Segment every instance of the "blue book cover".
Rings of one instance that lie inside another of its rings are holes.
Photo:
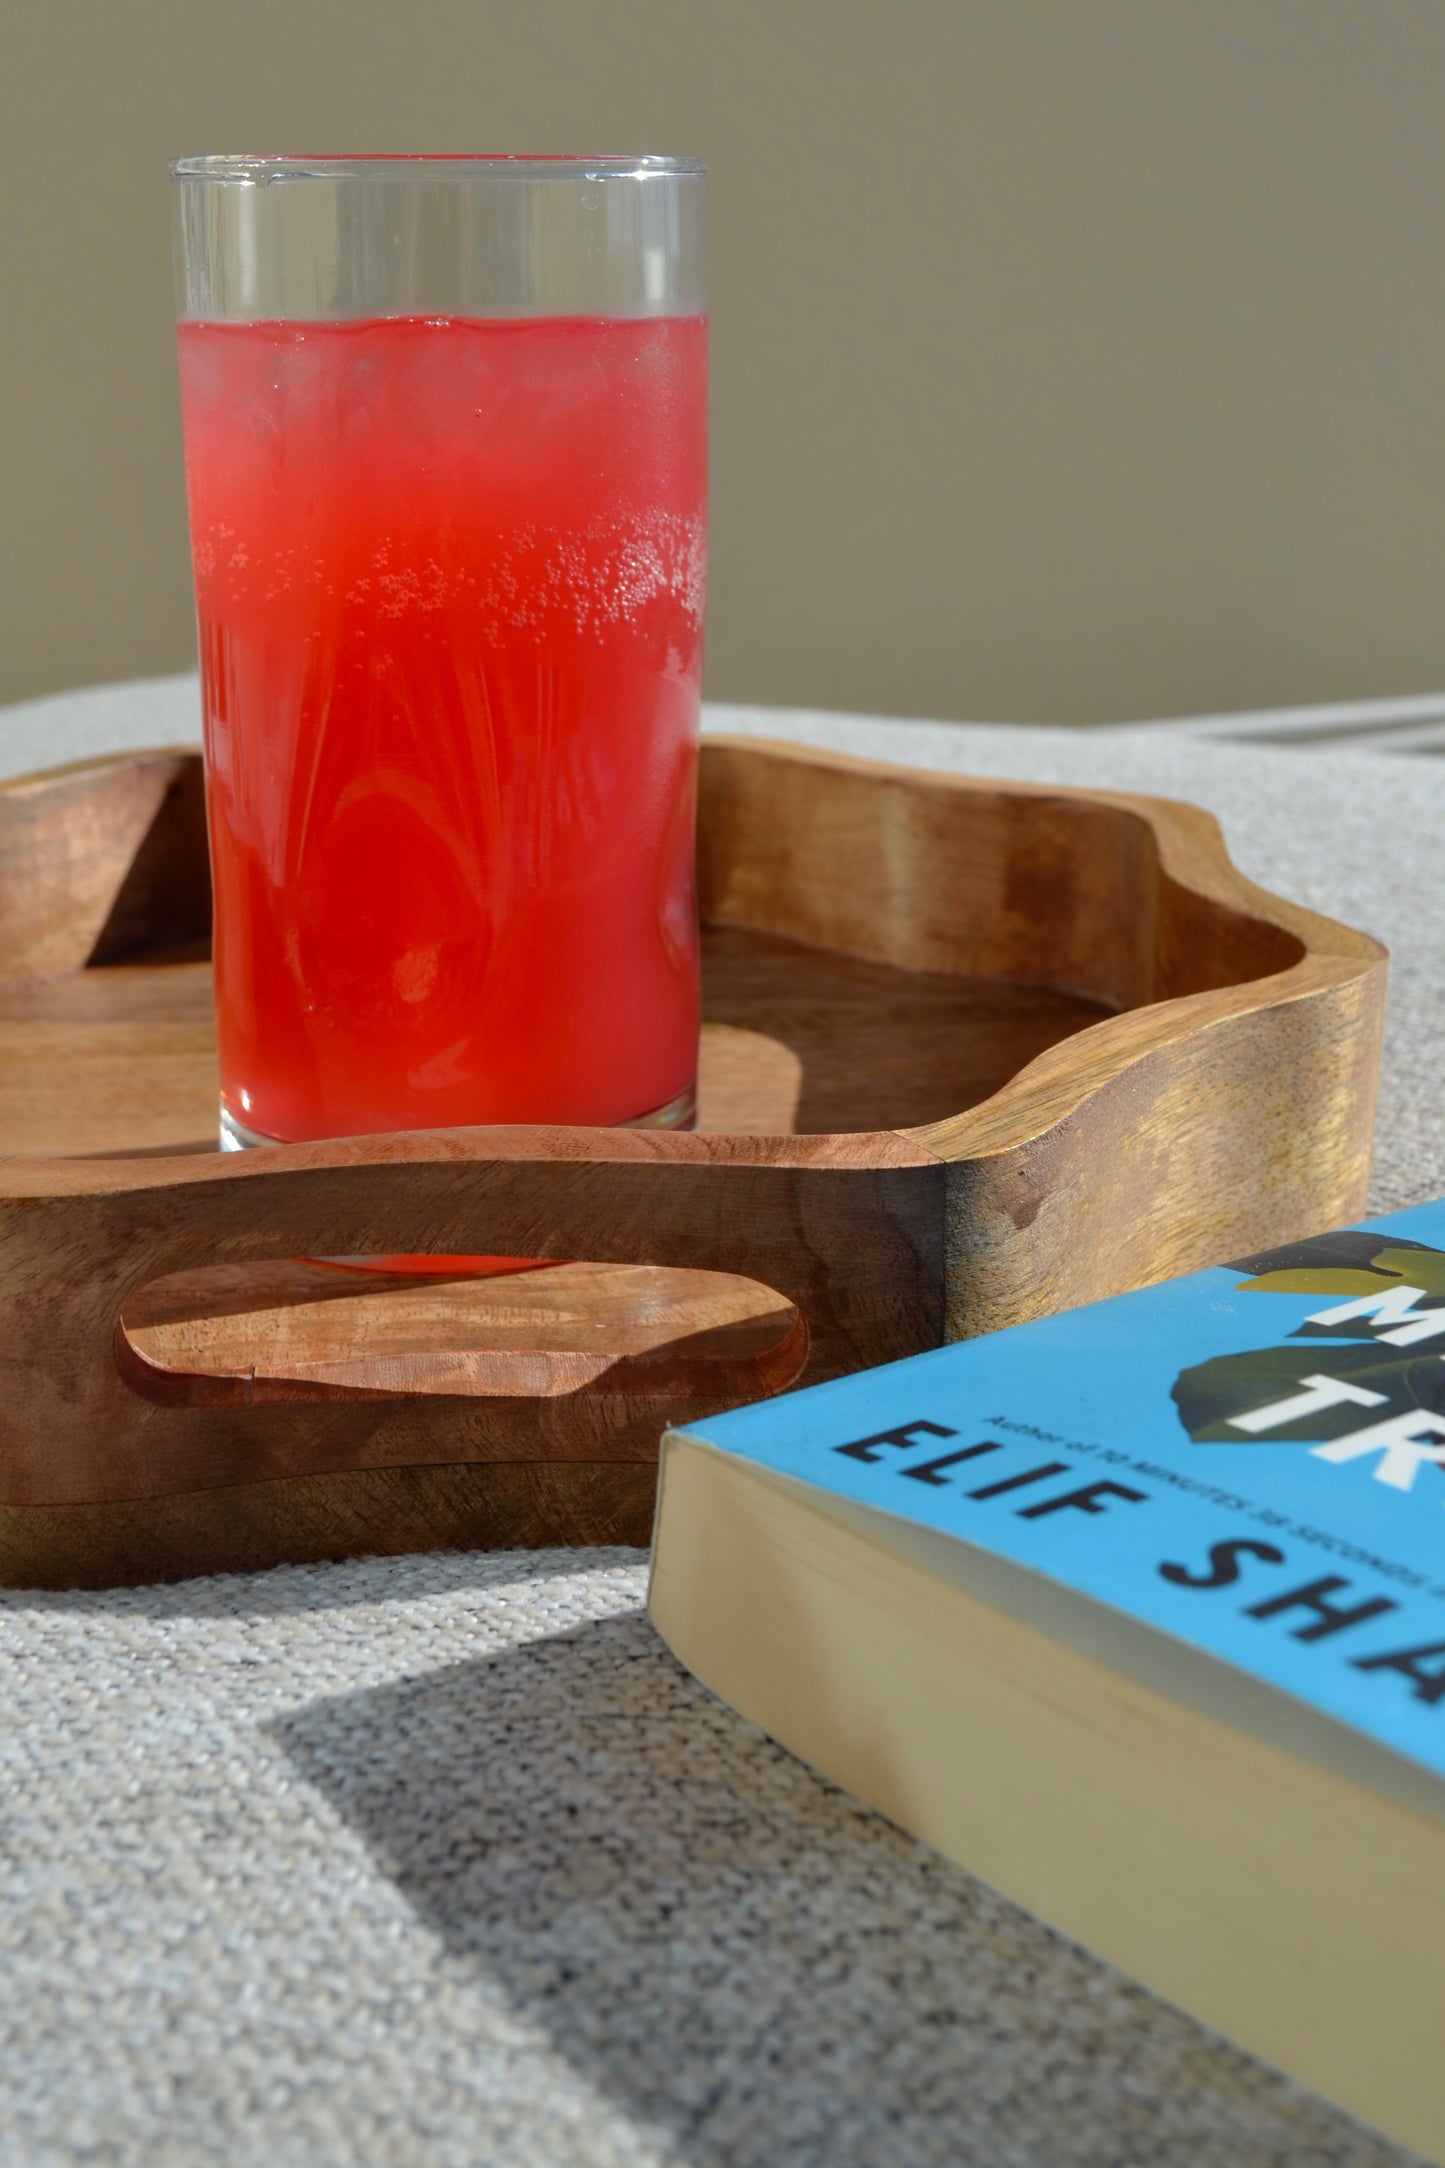
[[[1175,1281],[722,1415],[682,1433],[770,1473],[972,1546],[1245,1673],[1436,1775],[1445,1775],[1445,1201],[1267,1251]]]

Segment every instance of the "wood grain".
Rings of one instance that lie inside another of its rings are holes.
[[[159,943],[189,942],[209,935],[211,906],[205,839],[201,762],[196,754],[178,750],[112,756],[6,782],[0,791],[0,982],[7,985],[57,976]]]
[[[0,1586],[86,1588],[144,1584],[208,1573],[251,1571],[282,1564],[443,1549],[510,1549],[599,1544],[646,1545],[652,1526],[656,1471],[644,1462],[528,1462],[392,1467],[265,1480],[170,1497],[127,1502],[0,1509]]]
[[[901,1128],[938,1121],[990,1098],[1040,1053],[1106,1017],[1110,1007],[1099,999],[1051,987],[938,971],[916,971],[826,951],[748,927],[704,923],[704,1018],[699,1081],[700,1128],[738,1134],[857,1132]]]
[[[1237,875],[1208,816],[1160,801],[915,774],[792,748],[715,741],[705,750],[699,836],[706,1004],[699,1134],[511,1128],[333,1141],[223,1159],[208,1150],[215,1110],[198,763],[184,753],[132,756],[0,788],[0,1151],[0,1576],[87,1583],[435,1543],[633,1540],[644,1530],[659,1431],[758,1393],[819,1379],[1349,1219],[1363,1200],[1385,971],[1378,944],[1263,893]],[[494,1280],[349,1279],[304,1258],[426,1251],[534,1256],[556,1267]]]
[[[699,1127],[712,1132],[760,1134],[867,1130],[937,1120],[987,1098],[1039,1052],[1109,1013],[1100,1002],[1048,988],[895,970],[740,928],[712,925],[703,928],[704,1018],[699,1067]],[[39,982],[0,983],[0,1138],[6,1151],[61,1155],[215,1148],[217,1072],[209,961],[181,945]]]
[[[653,1266],[562,1263],[495,1277],[438,1277],[356,1272],[293,1258],[256,1266],[212,1266],[159,1279],[141,1288],[122,1314],[122,1329],[138,1367],[121,1366],[137,1388],[174,1405],[237,1405],[299,1397],[298,1388],[338,1385],[369,1396],[557,1397],[588,1388],[618,1392],[683,1389],[685,1371],[698,1394],[720,1401],[779,1391],[801,1370],[807,1345],[795,1307],[738,1275]]]

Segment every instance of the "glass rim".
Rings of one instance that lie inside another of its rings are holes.
[[[535,181],[550,179],[597,181],[704,176],[707,162],[699,158],[645,154],[595,154],[536,152],[384,152],[363,154],[209,154],[181,156],[170,161],[169,170],[172,181],[202,180],[241,186],[266,185],[275,180],[324,179],[448,180],[507,179]]]

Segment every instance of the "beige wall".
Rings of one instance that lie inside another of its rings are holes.
[[[178,150],[571,147],[697,151],[713,161],[714,539],[708,686],[715,696],[947,715],[1075,720],[1427,689],[1445,684],[1445,6],[1434,0],[588,0],[9,0],[0,29],[0,168],[3,172],[0,698],[187,665],[191,635],[170,333],[165,157]]]

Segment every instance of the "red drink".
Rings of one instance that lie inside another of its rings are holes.
[[[215,976],[223,1108],[260,1138],[290,1140],[403,1128],[503,1122],[624,1123],[690,1093],[696,1066],[699,994],[692,865],[704,546],[706,330],[703,318],[399,318],[351,322],[181,323],[180,362],[201,655],[215,913]]]

